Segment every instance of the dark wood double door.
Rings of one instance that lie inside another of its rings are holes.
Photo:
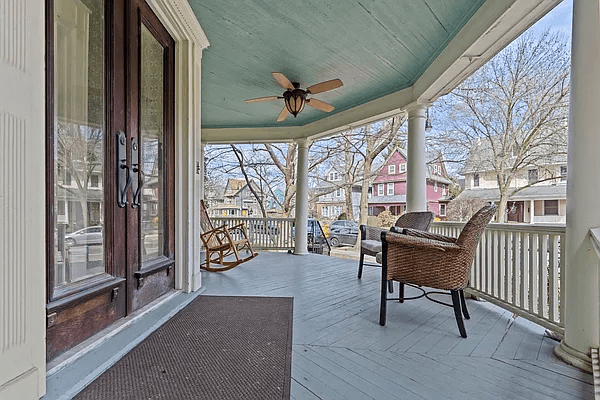
[[[173,288],[175,279],[174,258],[174,41],[144,0],[48,0],[47,5],[47,224],[47,360],[52,359],[123,317],[144,306]]]

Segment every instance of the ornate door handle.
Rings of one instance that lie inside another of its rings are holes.
[[[127,192],[132,183],[132,175],[127,162],[127,142],[125,133],[120,129],[117,133],[117,205],[122,208],[126,207],[128,203]]]

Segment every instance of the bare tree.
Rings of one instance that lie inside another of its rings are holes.
[[[368,189],[372,175],[372,168],[373,162],[379,155],[379,154],[391,144],[397,136],[400,128],[406,120],[406,113],[400,115],[387,120],[381,123],[376,126],[368,125],[364,128],[364,149],[354,146],[362,156],[362,186],[360,206],[359,224],[365,224],[368,216]],[[361,245],[357,241],[357,246]]]
[[[84,227],[88,226],[88,212],[89,190],[91,178],[94,173],[98,173],[102,171],[103,155],[102,157],[104,133],[102,129],[77,125],[73,123],[59,122],[56,134],[57,150],[57,163],[59,170],[65,171],[75,183],[74,188],[69,185],[59,184],[59,188],[63,189],[77,199],[81,207],[83,220],[81,225]]]
[[[518,40],[505,49],[454,90],[444,99],[441,111],[446,114],[444,130],[430,140],[445,148],[445,152],[453,161],[466,162],[463,173],[480,171],[493,174],[500,191],[498,221],[504,221],[507,201],[519,190],[541,181],[558,178],[552,171],[543,171],[544,166],[550,164],[560,155],[565,155],[567,150],[566,133],[567,127],[570,60],[568,41],[562,35],[551,35],[547,32],[538,37],[526,33]],[[541,168],[543,172],[526,186],[514,187],[515,179],[527,169],[532,167]]]

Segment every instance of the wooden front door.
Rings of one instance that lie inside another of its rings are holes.
[[[47,359],[53,358],[174,287],[174,169],[173,165],[174,127],[174,42],[145,2],[136,0],[55,0],[47,2],[47,216],[48,269],[47,278]]]
[[[517,201],[515,202],[508,202],[507,206],[508,222],[524,222],[524,201]]]

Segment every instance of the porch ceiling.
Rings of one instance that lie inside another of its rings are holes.
[[[308,1],[256,0],[252,1],[220,0],[188,0],[210,42],[210,47],[204,51],[202,63],[202,118],[203,140],[214,141],[230,138],[275,137],[279,139],[305,137],[330,130],[338,126],[392,113],[417,100],[432,100],[449,89],[557,4],[561,0],[336,0]],[[344,87],[315,97],[336,106],[330,114],[308,107],[296,118],[290,116],[283,124],[275,121],[283,106],[283,100],[246,104],[244,99],[282,94],[284,90],[272,79],[271,72],[282,72],[292,81],[298,81],[303,88],[322,81],[339,78],[344,82]],[[458,60],[467,56],[462,65],[457,65]]]

